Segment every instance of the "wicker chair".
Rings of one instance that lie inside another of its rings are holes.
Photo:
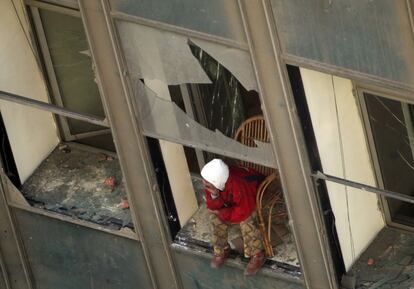
[[[249,118],[241,124],[236,132],[234,139],[249,147],[255,147],[255,140],[263,142],[270,142],[270,140],[264,119],[262,115]],[[275,169],[252,163],[245,161],[241,161],[240,165],[254,169],[265,176],[267,176],[275,172]]]
[[[240,165],[254,169],[267,177],[265,179],[258,187],[256,203],[258,215],[259,227],[263,237],[264,244],[266,255],[271,258],[274,254],[273,251],[273,247],[278,244],[281,240],[274,227],[277,223],[277,221],[284,221],[287,216],[284,204],[282,188],[281,189],[279,174],[276,169],[244,161],[241,161]],[[237,130],[234,138],[245,145],[253,147],[255,146],[255,140],[263,142],[268,142],[270,141],[263,116],[254,116],[244,121]]]
[[[258,214],[259,228],[262,234],[266,254],[269,258],[274,256],[273,248],[280,243],[283,242],[276,229],[277,226],[286,222],[287,214],[283,197],[283,193],[278,172],[275,172],[267,177],[258,187],[256,198],[256,203]]]

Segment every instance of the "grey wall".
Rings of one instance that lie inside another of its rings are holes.
[[[92,289],[96,288],[113,289],[152,288],[143,254],[139,244],[132,240],[81,226],[20,210],[15,210],[15,212],[23,242],[31,268],[36,288],[49,289]]]

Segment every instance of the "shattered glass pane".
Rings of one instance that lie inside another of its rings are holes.
[[[253,90],[257,91],[258,90],[253,68],[249,52],[233,48],[225,47],[224,46],[202,40],[191,38],[190,42],[197,46],[201,48],[201,50],[209,54],[210,55],[223,66],[230,71],[234,76],[243,86],[247,91]]]
[[[375,95],[364,93],[368,113],[369,121],[371,128],[377,156],[381,172],[382,180],[385,189],[414,197],[414,153],[413,106],[399,101],[388,99]],[[414,225],[414,205],[397,200],[387,199],[391,217],[394,221],[408,225]]]
[[[160,98],[152,91],[144,85],[140,80],[134,82],[135,94],[137,101],[137,105],[140,109],[141,124],[145,135],[166,140],[224,155],[229,157],[258,163],[272,167],[276,167],[275,161],[272,157],[272,151],[270,143],[256,142],[257,147],[248,147],[226,136],[218,130],[212,131],[192,119],[176,105],[171,101]]]
[[[157,79],[171,85],[186,83],[210,83],[211,81],[193,56],[187,43],[188,39],[181,35],[165,32],[132,23],[120,21],[117,26],[118,28],[129,72],[133,78]]]
[[[242,95],[244,88],[230,72],[222,67],[222,65],[197,46],[191,46],[192,52],[198,59],[201,65],[211,80],[213,85],[199,85],[200,98],[202,107],[205,112],[205,122],[210,130],[218,130],[224,133],[226,136],[231,137],[235,135],[237,129],[246,117],[247,114]]]
[[[262,115],[261,107],[258,95],[255,89],[257,87],[249,54],[229,47],[192,39],[174,33],[162,31],[133,23],[118,21],[117,26],[137,102],[140,113],[141,123],[144,133],[148,136],[170,141],[232,158],[253,162],[271,167],[276,167],[270,143],[256,142],[254,147],[249,147],[234,140],[235,134],[240,125],[248,118],[257,115]],[[171,88],[176,85],[189,85],[191,92],[189,96],[190,107],[184,107],[177,96],[172,99]],[[192,110],[190,114],[186,112]]]
[[[112,10],[147,19],[158,21],[185,28],[234,40],[241,43],[246,43],[242,21],[236,0],[228,0],[224,1],[216,0],[205,1],[201,0],[172,0],[168,1],[152,0],[110,0]]]

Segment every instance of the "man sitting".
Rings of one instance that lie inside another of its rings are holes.
[[[228,230],[231,224],[239,224],[241,229],[244,245],[244,254],[246,258],[251,258],[244,273],[246,275],[253,275],[263,266],[265,259],[261,234],[257,226],[256,199],[257,187],[264,177],[254,170],[242,167],[229,167],[220,159],[214,159],[203,167],[201,174],[205,188],[207,209],[208,208],[210,212],[210,219],[212,227],[212,243],[214,251],[214,256],[211,262],[212,268],[217,268],[223,265],[230,252],[230,247],[228,243]]]

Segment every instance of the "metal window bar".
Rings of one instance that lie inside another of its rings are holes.
[[[321,180],[328,181],[336,183],[355,188],[368,192],[377,194],[385,197],[394,199],[412,204],[414,204],[414,197],[395,192],[382,189],[371,186],[364,184],[348,180],[325,174],[322,172],[318,171],[314,173],[310,176],[317,180]]]
[[[104,118],[88,114],[76,112],[76,111],[64,108],[51,104],[36,100],[25,97],[4,91],[0,91],[0,99],[11,102],[32,107],[50,112],[58,115],[67,117],[106,127],[110,127],[108,122],[106,118]]]
[[[65,13],[65,14],[77,17],[80,17],[79,7],[77,1],[73,0],[47,0],[47,2],[44,2],[36,0],[24,0],[25,4],[29,5],[29,6],[38,8],[45,9],[61,13]]]

